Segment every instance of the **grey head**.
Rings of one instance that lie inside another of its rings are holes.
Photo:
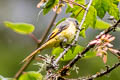
[[[77,27],[79,25],[78,21],[74,18],[67,18],[66,21],[72,21]]]

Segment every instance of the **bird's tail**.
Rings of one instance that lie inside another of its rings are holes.
[[[45,48],[47,48],[55,45],[53,44],[56,43],[56,39],[52,39],[50,40],[45,43],[40,47],[34,51],[22,61],[22,63],[25,62],[31,58],[36,54]]]
[[[22,61],[22,63],[25,62],[31,58],[36,54],[42,50],[41,46],[40,48],[39,48],[34,51]]]

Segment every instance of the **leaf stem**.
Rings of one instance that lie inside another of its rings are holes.
[[[39,43],[39,41],[36,36],[32,33],[28,35],[37,43],[38,45]]]

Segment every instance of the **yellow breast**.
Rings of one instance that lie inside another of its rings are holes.
[[[70,43],[74,38],[76,33],[77,28],[76,30],[76,27],[73,22],[71,22],[69,27],[64,31],[63,32],[65,39],[66,37],[68,41],[66,42]]]

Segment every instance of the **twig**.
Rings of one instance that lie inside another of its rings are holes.
[[[81,78],[73,79],[67,79],[67,78],[63,80],[92,80],[103,76],[108,74],[115,69],[120,66],[120,62],[119,62],[115,64],[110,68],[107,68],[106,70],[99,72],[98,72],[95,74],[88,77]]]
[[[14,79],[17,80],[19,77],[23,72],[29,65],[33,58],[32,57],[27,61],[26,61],[24,65],[19,69],[19,71],[15,74]]]
[[[111,53],[119,59],[120,59],[120,50],[114,49],[112,48],[108,48]]]
[[[69,71],[70,68],[80,59],[84,56],[85,53],[86,55],[86,51],[87,52],[95,46],[95,44],[90,44],[92,45],[87,44],[89,45],[80,53],[78,53],[78,55],[70,62],[65,66],[64,66],[62,70],[60,71],[61,75],[62,76],[66,75],[67,71]],[[110,27],[106,30],[102,32],[97,36],[96,37],[95,39],[98,39],[103,35],[115,30],[115,29],[120,22],[120,20],[118,20],[116,24]]]
[[[47,36],[48,33],[56,19],[57,15],[57,13],[56,12],[54,16],[53,17],[53,18],[48,26],[48,27],[45,33],[42,37],[40,41],[39,42],[38,47],[42,44]],[[19,70],[15,75],[14,78],[16,79],[20,78],[19,77],[22,73],[29,65],[34,58],[36,56],[31,57],[28,61],[25,62],[25,63]],[[36,39],[35,38],[35,40],[36,40]]]
[[[75,15],[75,17],[76,19],[81,12],[82,12],[83,8],[76,14],[78,15]]]
[[[91,1],[86,9],[85,13],[82,20],[78,30],[77,31],[75,38],[71,44],[72,45],[70,45],[62,52],[58,58],[54,61],[52,66],[55,67],[56,67],[56,66],[59,61],[65,54],[78,40],[79,34],[81,30],[81,28],[85,20],[85,18],[87,14],[89,8],[92,2],[93,1]],[[53,75],[52,74],[48,74],[50,75],[46,77],[48,78],[46,79],[51,78],[49,77]],[[49,71],[49,70],[48,69],[48,71]],[[51,73],[51,70],[50,71]]]
[[[55,21],[58,14],[56,13],[55,13],[53,18],[48,26],[48,27],[45,31],[45,32],[41,38],[39,42],[39,46],[38,44],[39,47],[45,40],[49,32]]]
[[[28,35],[31,37],[38,45],[40,41],[37,39],[35,35],[31,33],[31,34]]]
[[[104,71],[102,71],[91,76],[83,80],[92,80],[96,78],[101,77],[108,74],[109,73],[115,69],[120,66],[120,62],[119,62],[115,64],[110,68],[109,68]]]
[[[83,5],[77,3],[70,0],[65,1],[67,0],[63,0],[64,2],[73,4],[81,7],[85,10],[86,10],[86,7]]]

